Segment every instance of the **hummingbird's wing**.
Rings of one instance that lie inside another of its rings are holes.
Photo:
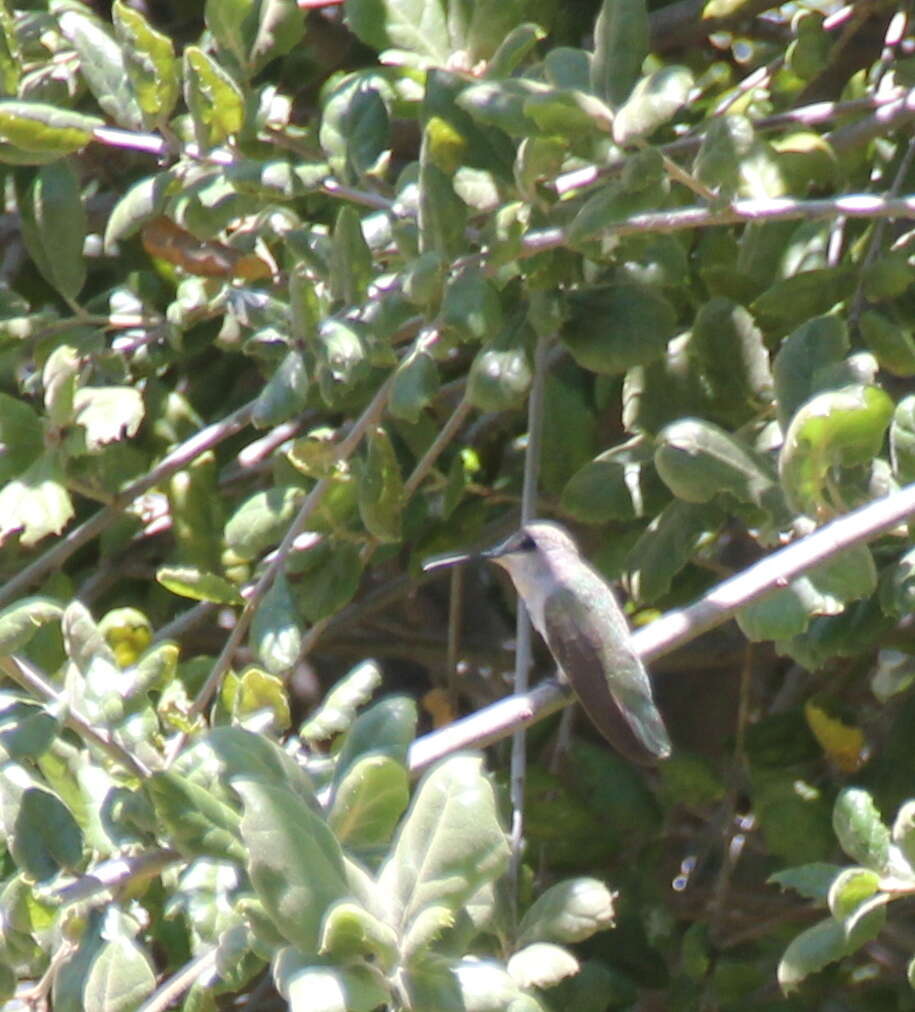
[[[551,652],[575,691],[589,717],[603,736],[624,756],[637,763],[650,765],[670,755],[671,744],[662,719],[653,700],[650,682],[641,661],[629,645],[628,625],[609,588],[602,585],[599,593],[582,607],[582,596],[559,588],[547,598],[544,608],[544,635]]]

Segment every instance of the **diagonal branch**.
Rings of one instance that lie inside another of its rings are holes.
[[[632,642],[643,661],[656,659],[728,620],[742,607],[851,547],[868,541],[898,525],[915,512],[915,483],[833,521],[810,535],[762,559],[739,574],[723,582],[690,606],[668,612],[656,621],[634,633]],[[571,701],[571,691],[550,679],[528,692],[510,696],[454,724],[418,739],[409,751],[410,772],[417,774],[439,759],[461,749],[483,747],[547,716]]]

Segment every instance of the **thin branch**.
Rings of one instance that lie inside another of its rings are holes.
[[[885,218],[876,224],[871,235],[866,254],[862,260],[858,274],[859,279],[852,305],[849,322],[856,327],[863,311],[865,300],[863,289],[863,281],[865,272],[876,260],[880,253],[887,227],[887,222]],[[915,157],[915,139],[912,139],[902,157],[893,181],[887,193],[887,197],[896,197],[901,190]]]
[[[547,337],[539,336],[535,348],[533,381],[528,403],[528,435],[522,487],[521,522],[525,525],[537,516],[537,493],[543,432]],[[515,730],[512,741],[510,768],[510,796],[512,811],[512,823],[510,837],[511,856],[510,869],[511,893],[516,915],[521,865],[523,854],[525,780],[526,782],[526,734],[523,726]],[[524,603],[519,596],[517,609],[514,693],[525,693],[529,686],[529,675],[532,662],[532,630],[530,618]]]
[[[163,1012],[205,975],[210,976],[216,972],[217,964],[218,947],[214,945],[205,949],[186,963],[182,968],[170,977],[138,1008],[136,1012]]]
[[[672,232],[705,227],[791,220],[817,220],[842,215],[852,218],[870,219],[915,217],[915,196],[890,198],[864,193],[829,198],[806,200],[778,198],[737,200],[722,208],[688,207],[637,214],[607,227],[606,232],[615,236],[661,232]],[[565,230],[558,228],[530,231],[523,239],[521,256],[529,256],[566,245],[568,240]]]
[[[449,444],[465,420],[471,409],[469,402],[463,397],[437,436],[418,462],[404,484],[404,505],[409,501],[440,455]],[[328,616],[315,622],[303,637],[299,656],[304,657],[309,654],[328,626],[333,620],[341,618],[337,616]],[[359,560],[366,565],[374,551],[375,545],[368,545],[366,554]]]
[[[404,502],[408,501],[416,491],[443,451],[450,443],[472,410],[472,405],[463,397],[432,443],[415,466],[404,485]]]
[[[764,558],[737,575],[723,582],[692,605],[672,611],[632,634],[632,644],[642,660],[648,662],[666,654],[728,620],[737,610],[851,547],[868,541],[897,526],[915,512],[915,483],[833,521],[805,538]],[[418,739],[409,751],[410,772],[417,774],[439,759],[461,749],[483,747],[549,715],[571,701],[571,691],[551,678],[527,693],[513,695],[441,730]]]
[[[172,451],[157,465],[146,474],[129,485],[114,498],[113,502],[96,513],[81,525],[71,531],[40,556],[0,587],[0,606],[7,604],[30,586],[38,582],[51,572],[59,568],[80,548],[122,517],[125,509],[136,499],[169,476],[185,467],[200,455],[236,433],[248,423],[254,402],[252,401],[233,412],[224,419],[203,429]]]
[[[193,718],[201,713],[211,701],[231,663],[235,653],[247,632],[256,610],[284,565],[296,539],[306,528],[306,524],[332,485],[331,479],[320,479],[310,491],[270,562],[254,585],[242,611],[210,673],[189,709],[189,716]],[[337,451],[338,459],[344,461],[351,456],[368,430],[376,424],[385,407],[394,376],[393,371],[381,385],[368,405],[339,445]],[[186,735],[182,734],[173,742],[169,752],[169,760],[173,759],[186,740]]]
[[[61,709],[66,714],[64,724],[87,742],[96,746],[111,759],[139,778],[144,779],[150,775],[150,770],[138,759],[120,745],[111,735],[94,727],[91,722],[72,707],[69,702],[26,661],[13,655],[0,655],[0,669],[12,680],[37,698]]]
[[[54,891],[54,901],[64,905],[88,899],[102,892],[119,889],[130,883],[134,884],[157,875],[167,867],[181,859],[181,854],[174,850],[162,848],[141,854],[112,858],[101,863],[74,881]]]

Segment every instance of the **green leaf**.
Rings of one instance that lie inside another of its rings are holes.
[[[39,163],[61,157],[79,150],[91,142],[93,130],[105,125],[103,119],[85,115],[44,103],[5,99],[0,101],[0,141],[5,142],[0,149],[0,161],[12,161],[18,163]]]
[[[338,754],[334,776],[334,784],[340,784],[353,765],[366,755],[385,756],[406,767],[409,747],[415,738],[417,718],[416,706],[411,698],[403,696],[394,696],[380,700],[356,719],[348,731]]]
[[[61,428],[70,424],[73,420],[75,394],[78,385],[81,369],[80,357],[76,349],[66,344],[61,344],[49,355],[42,372],[42,381],[44,389],[44,402],[50,424]]]
[[[760,326],[767,332],[776,333],[794,327],[816,315],[825,313],[848,296],[850,277],[848,267],[841,266],[805,271],[775,282],[754,301],[750,307]]]
[[[814,516],[830,501],[828,482],[832,468],[858,466],[870,463],[880,451],[885,433],[894,411],[893,401],[881,388],[857,384],[815,396],[796,412],[789,426],[779,457],[779,475],[788,501],[796,509]],[[832,502],[833,508],[841,508],[841,503]]]
[[[833,813],[833,827],[841,847],[857,863],[882,874],[890,871],[890,832],[883,822],[870,794],[861,788],[844,788],[837,798]]]
[[[713,118],[706,132],[694,165],[694,173],[701,182],[720,193],[722,197],[730,199],[736,196],[759,199],[780,197],[785,193],[785,185],[779,165],[778,157],[772,146],[756,136],[752,122],[744,116],[731,114]]]
[[[62,706],[44,707],[15,693],[0,690],[0,756],[14,760],[23,758],[36,759],[47,751],[61,730],[64,714]]]
[[[492,412],[510,410],[522,403],[530,386],[532,375],[527,353],[523,346],[502,347],[497,343],[480,349],[472,364],[468,377],[466,395],[468,402],[479,410]]]
[[[418,223],[421,252],[435,252],[446,262],[457,258],[464,249],[464,237],[467,215],[467,205],[456,195],[451,177],[448,173],[432,162],[429,152],[432,147],[427,130],[422,144],[419,181],[419,208]]]
[[[900,400],[896,406],[891,424],[889,437],[891,458],[894,474],[900,484],[907,484],[915,480],[915,395],[910,395]]]
[[[872,555],[866,546],[858,546],[843,553],[793,581],[786,587],[779,588],[739,610],[737,620],[744,635],[752,641],[787,640],[804,632],[814,616],[829,616],[841,614],[848,602],[867,597],[875,590],[877,581],[876,569]]]
[[[359,708],[366,704],[382,681],[381,670],[375,661],[367,660],[356,666],[330,690],[319,707],[300,728],[299,735],[308,742],[316,742],[325,740],[348,729],[351,725]]]
[[[359,546],[351,542],[326,539],[306,552],[307,562],[303,581],[296,586],[296,600],[306,620],[313,623],[336,613],[350,601],[358,589],[364,567]]]
[[[657,181],[643,178],[644,185],[635,189],[628,187],[622,182],[611,181],[586,200],[568,227],[566,234],[569,242],[575,248],[584,247],[585,252],[590,241],[604,238],[617,225],[636,215],[666,203],[669,187],[666,177],[661,176]]]
[[[160,584],[173,593],[192,600],[207,601],[219,604],[240,605],[244,603],[238,587],[219,575],[190,566],[162,566],[156,572],[156,579]]]
[[[0,442],[4,447],[4,451],[0,458],[0,484],[4,484],[11,478],[25,470],[39,457],[43,449],[42,427],[37,413],[27,402],[0,392]]]
[[[361,906],[351,901],[343,901],[335,904],[330,908],[324,920],[319,952],[332,956],[336,962],[353,962],[356,958],[363,957],[378,959],[382,967],[388,968],[395,964],[397,953],[397,936],[392,928],[375,917]]]
[[[533,50],[539,41],[546,37],[546,32],[537,24],[526,22],[516,26],[501,40],[488,65],[487,76],[495,80],[509,78]]]
[[[778,885],[784,889],[792,889],[805,898],[818,901],[822,904],[826,903],[832,883],[842,871],[841,866],[822,862],[813,862],[808,864],[783,870],[770,875],[767,881]]]
[[[15,653],[28,644],[37,630],[47,623],[61,620],[63,609],[57,602],[47,597],[34,596],[22,598],[0,612],[0,654],[5,655]]]
[[[147,127],[155,127],[168,121],[180,94],[179,68],[171,38],[154,29],[139,11],[129,6],[122,0],[116,0],[112,7],[112,19],[117,39],[120,44],[128,78]]]
[[[753,504],[767,510],[780,520],[787,521],[787,514],[773,468],[768,460],[719,427],[701,419],[683,419],[664,428],[658,435],[654,460],[659,475],[675,496],[686,501],[698,503],[708,502],[721,493],[728,493],[741,501]]]
[[[539,132],[536,122],[525,111],[526,101],[550,89],[542,83],[522,78],[510,78],[506,80],[484,82],[469,86],[458,97],[457,104],[480,123],[498,128],[511,136],[526,137]]]
[[[289,790],[249,779],[237,778],[232,782],[245,804],[240,831],[248,852],[248,872],[256,892],[277,929],[304,954],[316,953],[319,947],[321,922],[329,906],[349,894],[342,854],[335,838],[324,822],[297,796]]]
[[[505,835],[498,821],[494,793],[490,783],[483,774],[481,759],[463,754],[446,760],[435,767],[421,782],[400,830],[392,853],[383,866],[379,878],[379,885],[390,904],[392,921],[406,928],[429,906],[442,906],[456,911],[483,885],[496,879],[507,867],[509,853]]]
[[[327,318],[322,323],[316,340],[315,351],[317,362],[317,376],[322,396],[327,404],[332,406],[356,384],[366,379],[370,369],[367,344],[363,330],[355,321]]]
[[[144,782],[146,793],[155,810],[157,819],[168,833],[169,843],[187,857],[210,857],[220,860],[244,862],[246,854],[239,838],[240,816],[236,810],[207,789],[174,770],[156,772]]]
[[[598,418],[587,374],[573,367],[567,372],[549,370],[546,375],[544,389],[545,402],[552,410],[545,412],[543,424],[540,478],[543,489],[551,495],[558,495],[566,482],[595,452]]]
[[[135,184],[118,200],[110,214],[104,236],[105,252],[113,253],[119,240],[128,238],[136,234],[145,223],[162,214],[165,208],[169,189],[175,182],[175,175],[170,172],[161,172],[146,177]]]
[[[70,9],[63,12],[59,18],[60,29],[79,55],[81,72],[90,90],[105,113],[121,126],[133,130],[143,129],[143,120],[140,109],[132,93],[130,81],[122,51],[102,22],[77,10]]]
[[[873,310],[866,310],[859,319],[859,327],[863,341],[876,358],[882,369],[896,376],[907,377],[915,375],[915,341],[909,331],[883,314]]]
[[[369,755],[354,761],[336,787],[328,817],[328,824],[343,845],[356,849],[376,846],[387,842],[409,801],[409,785],[407,771],[402,764],[385,755]]]
[[[832,881],[828,894],[828,903],[831,912],[836,919],[841,921],[853,914],[862,903],[875,895],[880,887],[880,877],[876,872],[863,868],[846,868]]]
[[[366,529],[374,537],[382,542],[398,542],[402,536],[402,525],[401,512],[404,495],[403,480],[394,447],[386,432],[380,426],[369,435],[366,455],[359,479],[359,512]]]
[[[507,968],[509,975],[523,988],[551,988],[563,979],[575,975],[579,969],[579,961],[567,950],[551,943],[538,942],[529,945],[515,952],[508,961]]]
[[[444,294],[441,312],[441,326],[461,341],[482,340],[494,337],[502,328],[502,311],[498,292],[478,268],[469,268],[460,271],[449,283]]]
[[[298,660],[302,639],[298,618],[298,609],[285,576],[281,571],[275,578],[272,585],[260,603],[251,624],[250,639],[252,649],[268,671],[274,674],[286,673]]]
[[[330,283],[333,297],[346,305],[354,305],[363,302],[373,274],[372,254],[366,241],[360,216],[353,206],[343,205],[338,212],[333,233],[330,264],[331,270]]]
[[[297,486],[278,486],[255,494],[245,501],[228,521],[225,531],[226,542],[238,558],[245,560],[253,559],[280,540],[294,517],[305,494],[304,490]]]
[[[334,174],[344,182],[361,183],[383,170],[389,158],[390,140],[390,120],[386,102],[390,96],[390,85],[376,70],[364,70],[345,76],[330,92],[323,106],[319,137],[320,144]]]
[[[192,120],[195,138],[201,149],[205,151],[211,147],[220,144],[241,130],[244,116],[244,97],[236,82],[203,50],[195,46],[188,46],[184,52],[184,95]]]
[[[655,515],[668,500],[666,489],[659,479],[654,463],[653,447],[649,441],[637,438],[600,454],[575,472],[562,490],[560,506],[563,513],[583,523],[598,525],[615,520],[631,520]]]
[[[7,837],[10,852],[20,869],[30,877],[40,882],[46,881],[62,870],[75,871],[83,857],[83,838],[79,826],[67,807],[51,792],[36,785],[27,788],[20,794],[14,827]],[[9,773],[0,778],[0,805],[6,807],[9,802]]]
[[[254,667],[248,667],[239,679],[232,701],[232,716],[239,724],[259,733],[278,736],[288,729],[291,723],[289,702],[283,682],[280,678]]]
[[[846,953],[846,941],[842,926],[830,918],[804,931],[791,942],[783,955],[778,967],[778,980],[783,993],[788,994],[797,989],[800,983],[809,975],[842,958]]]
[[[38,169],[28,189],[17,192],[17,200],[22,218],[23,238],[37,266],[48,282],[70,300],[75,299],[83,287],[86,277],[86,264],[83,255],[83,246],[88,228],[86,215],[82,204],[79,181],[70,163],[63,159]]]
[[[22,55],[17,34],[15,22],[5,3],[0,6],[0,95],[6,95],[15,96],[18,92],[23,69],[22,64]]]
[[[85,983],[82,996],[85,1007],[107,1012],[133,1012],[156,987],[156,975],[150,958],[133,939],[123,934],[106,941],[94,956]]]
[[[364,965],[340,966],[308,965],[317,962],[313,956],[308,959],[295,950],[288,948],[281,952],[275,971],[278,990],[287,998],[290,1012],[370,1012],[388,1003],[391,997],[389,990],[380,980],[373,968]]]
[[[592,95],[573,89],[535,90],[523,102],[523,113],[544,134],[563,137],[573,140],[585,136],[610,132],[613,114],[606,104]]]
[[[762,334],[745,308],[727,298],[717,297],[704,304],[696,315],[687,347],[687,354],[699,367],[707,396],[715,405],[716,417],[724,417],[736,424],[743,424],[772,402],[773,380],[769,364],[769,355],[764,343]]]
[[[256,399],[252,413],[252,424],[259,428],[270,428],[298,414],[304,409],[309,391],[309,380],[303,355],[298,349],[291,349],[286,355]]]
[[[631,92],[638,77],[649,47],[649,25],[647,8],[644,0],[603,0],[594,29],[595,45],[591,71],[591,84],[595,93],[614,107],[620,106]]]
[[[892,840],[911,867],[915,868],[915,801],[910,800],[904,803],[899,809],[892,828]]]
[[[436,65],[446,65],[451,51],[451,42],[448,31],[445,9],[441,0],[345,0],[346,19],[353,32],[364,42],[377,50],[396,49],[417,55]]]
[[[573,943],[585,940],[598,931],[609,929],[614,926],[614,905],[615,895],[599,880],[583,877],[561,881],[542,894],[525,914],[521,922],[518,933],[518,943],[522,945],[538,941]]]
[[[196,740],[190,748],[180,754],[175,763],[175,770],[196,783],[207,786],[212,793],[229,798],[225,785],[238,777],[261,780],[265,783],[288,788],[299,797],[314,802],[314,792],[309,776],[295,760],[265,736],[238,727],[222,726],[210,730],[206,735]]]
[[[672,305],[664,298],[637,285],[618,284],[571,294],[568,298],[568,314],[561,331],[561,339],[582,367],[601,374],[617,374],[660,357],[675,330],[676,316]]]
[[[305,28],[304,14],[292,0],[206,0],[205,20],[220,49],[234,58],[240,70],[248,77],[253,77],[271,61],[290,52],[301,40]]]
[[[832,314],[808,320],[791,333],[782,343],[773,363],[777,415],[780,426],[784,432],[799,407],[824,388],[822,378],[843,360],[849,348],[847,328],[843,319]]]
[[[396,370],[388,402],[388,411],[393,417],[414,423],[418,421],[423,411],[438,391],[440,383],[438,370],[434,360],[429,352],[417,348],[410,352]]]
[[[92,452],[109,443],[134,436],[143,420],[145,412],[141,392],[132,387],[113,387],[83,387],[76,391],[74,397],[74,422],[84,428],[87,448]]]
[[[546,1012],[545,1007],[531,993],[527,992],[495,961],[467,958],[458,962],[454,969],[460,986],[462,1003],[459,1007],[470,1012],[488,1012],[492,1010],[510,1010],[514,1012]],[[429,1006],[451,1011],[451,1005]]]
[[[18,478],[11,481],[0,490],[0,544],[12,533],[19,532],[19,543],[27,547],[33,545],[49,534],[60,534],[74,515],[72,503],[64,483],[64,473],[56,454],[44,453]]]
[[[685,67],[672,65],[661,68],[638,81],[625,103],[617,111],[613,121],[613,136],[616,143],[625,147],[639,139],[648,137],[673,117],[686,102],[693,85],[693,74]]]
[[[655,517],[633,547],[627,557],[628,585],[631,593],[638,601],[649,602],[656,600],[668,591],[674,577],[688,562],[703,536],[717,529],[723,522],[724,516],[712,506],[674,501]]]

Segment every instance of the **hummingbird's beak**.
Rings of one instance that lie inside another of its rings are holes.
[[[461,553],[454,553],[452,552],[431,556],[423,561],[422,566],[422,571],[427,572],[444,567],[471,561],[479,557],[478,553],[465,552]]]

